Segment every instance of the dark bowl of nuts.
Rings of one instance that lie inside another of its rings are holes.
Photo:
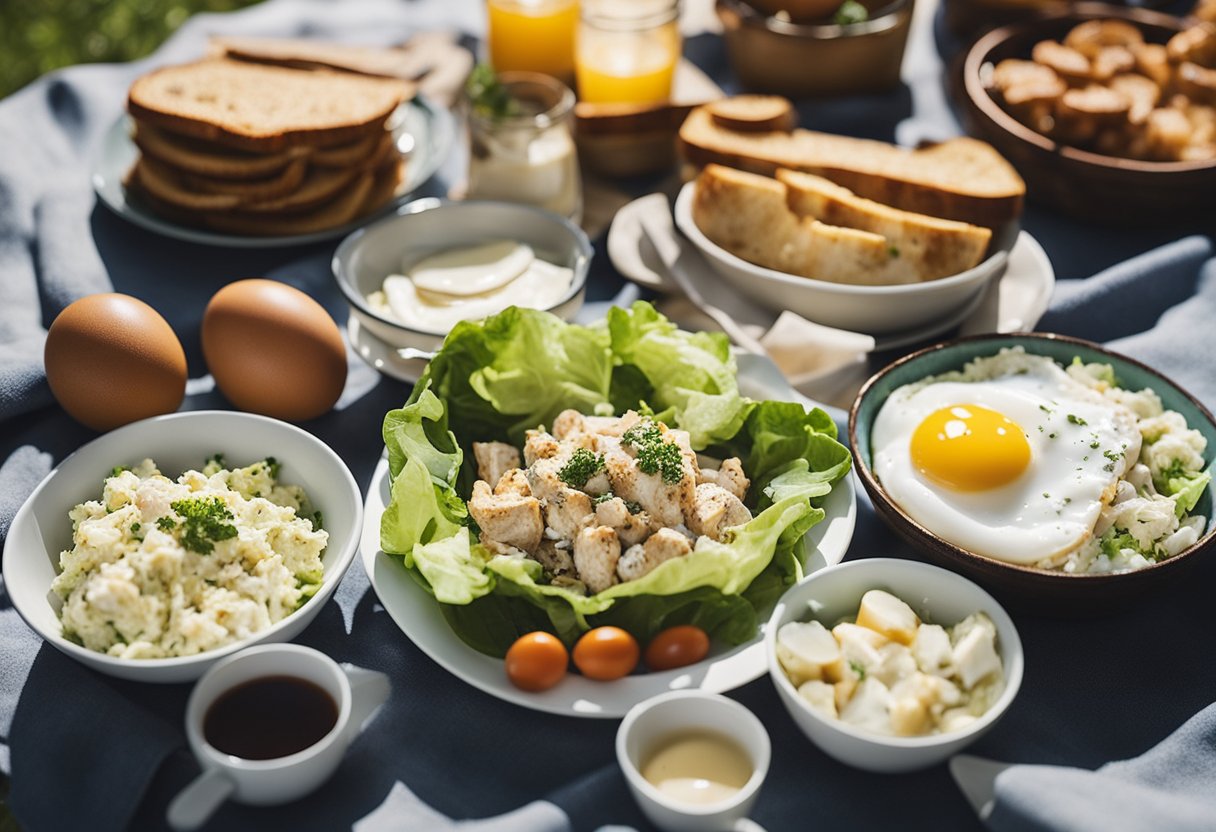
[[[961,97],[968,130],[991,143],[1011,161],[1027,181],[1028,198],[1079,218],[1115,224],[1146,224],[1216,212],[1216,23],[1130,8],[1083,2],[1061,12],[997,29],[978,39],[962,63]]]

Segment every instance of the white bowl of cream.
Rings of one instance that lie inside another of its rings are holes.
[[[426,198],[401,207],[395,214],[350,235],[337,247],[332,264],[335,277],[355,316],[369,332],[392,347],[434,350],[457,322],[485,318],[513,305],[546,310],[569,321],[581,307],[592,250],[586,235],[568,220],[544,210],[512,203],[488,201],[449,202]]]

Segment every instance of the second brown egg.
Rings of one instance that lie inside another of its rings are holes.
[[[201,328],[203,355],[219,389],[230,402],[240,409],[291,421],[302,421],[318,417],[333,407],[344,388],[347,370],[345,347],[337,325],[321,305],[304,293],[286,284],[264,279],[250,279],[233,282],[216,293],[205,310]]]

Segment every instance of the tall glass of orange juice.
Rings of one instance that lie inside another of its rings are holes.
[[[579,0],[487,0],[488,22],[488,45],[490,62],[496,71],[527,71],[545,74],[569,81],[574,76],[574,50],[575,34],[579,19]]]
[[[678,0],[584,0],[575,53],[577,83],[580,99],[587,102],[604,103],[612,102],[646,104],[670,100],[675,69],[680,57],[682,44],[677,22],[679,7]]]

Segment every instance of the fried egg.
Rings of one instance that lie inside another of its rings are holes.
[[[1056,363],[1045,357],[1009,352],[970,364],[964,371],[897,388],[881,407],[872,430],[873,470],[890,498],[914,520],[938,536],[966,550],[1016,564],[1052,567],[1091,537],[1102,508],[1113,499],[1118,482],[1139,455],[1141,441],[1134,414],[1069,377]]]

